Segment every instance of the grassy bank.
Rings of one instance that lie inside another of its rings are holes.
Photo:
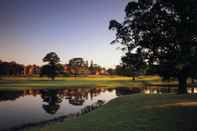
[[[122,131],[181,131],[197,131],[197,124],[196,126],[197,119],[197,96],[181,95],[170,94],[166,95],[147,95],[140,94],[136,95],[128,96],[123,96],[111,101],[111,102],[98,109],[95,111],[72,120],[66,120],[61,123],[51,123],[50,125],[43,127],[39,127],[30,129],[26,129],[26,131]]]
[[[4,78],[0,80],[0,90],[3,89],[15,89],[13,90],[19,89],[40,88],[57,88],[76,87],[103,87],[107,88],[126,87],[143,87],[146,85],[157,85],[162,86],[169,85],[176,86],[177,84],[175,81],[170,83],[164,82],[161,81],[160,77],[156,76],[146,76],[136,77],[138,78],[134,81],[131,80],[133,79],[129,77],[109,76],[93,76],[89,77],[75,77],[59,77],[54,81],[48,80],[48,78],[32,77],[10,77]]]

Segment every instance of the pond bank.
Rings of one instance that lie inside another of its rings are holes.
[[[83,113],[93,109],[99,105],[106,103],[112,99],[116,98],[117,96],[116,90],[112,90],[97,88],[80,88],[76,89],[52,89],[50,90],[46,89],[22,90],[24,91],[19,90],[15,91],[4,90],[0,90],[0,118],[4,121],[0,121],[0,130],[5,129],[9,129],[13,127],[20,127],[20,125],[31,125],[31,123],[38,123],[42,121],[50,120],[58,118],[62,116],[73,116],[73,114]]]
[[[68,115],[61,116],[50,120],[47,120],[35,123],[30,123],[23,125],[18,126],[6,129],[1,130],[4,131],[19,131],[27,129],[27,128],[36,127],[42,128],[42,127],[46,126],[55,122],[55,123],[59,122],[63,122],[67,119],[77,119],[78,117],[90,112],[91,112],[100,107],[106,102],[102,101],[98,101],[97,103],[87,106],[82,109],[81,110],[81,111],[77,113],[73,113]]]
[[[149,95],[137,94],[135,95],[122,96],[113,100],[107,104],[96,110],[73,120],[66,120],[62,123],[52,123],[46,126],[42,127],[37,127],[29,129],[25,129],[25,131],[56,131],[54,130],[63,131],[67,130],[70,131],[118,131],[122,130],[127,131],[159,131],[167,131],[165,130],[174,131],[197,131],[197,125],[195,124],[197,121],[197,95],[177,95],[173,94],[153,95]]]

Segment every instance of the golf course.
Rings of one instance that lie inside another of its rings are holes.
[[[123,95],[116,97],[97,109],[85,114],[79,116],[75,118],[71,118],[65,119],[60,122],[53,121],[46,124],[35,126],[30,126],[23,129],[25,131],[84,131],[118,131],[122,130],[127,131],[167,131],[165,130],[174,131],[195,131],[197,127],[194,123],[197,119],[197,94],[189,94],[179,95],[175,92],[163,93],[155,93],[145,94],[142,92],[135,94],[127,95]],[[159,88],[176,88],[177,84],[176,80],[170,81],[162,81],[159,76],[141,76],[136,78],[136,80],[131,80],[133,79],[129,77],[111,76],[91,76],[87,77],[58,77],[54,80],[48,80],[48,78],[30,77],[7,77],[1,78],[0,85],[1,85],[0,92],[5,90],[10,91],[37,90],[47,90],[70,89],[84,89],[89,88],[104,89],[127,88],[131,89],[134,88],[150,88],[154,87]],[[191,85],[189,81],[188,80],[188,85]]]
[[[95,87],[110,88],[123,87],[127,87],[131,88],[134,87],[138,87],[140,88],[146,86],[177,86],[177,82],[175,81],[169,81],[171,82],[166,81],[162,81],[160,77],[158,76],[140,76],[136,78],[137,79],[133,81],[131,77],[111,76],[89,76],[87,77],[58,77],[54,80],[49,80],[49,78],[45,77],[18,77],[7,77],[1,78],[0,83],[1,86],[0,89],[16,90],[25,89],[40,89],[44,88],[45,89],[64,88],[73,87],[71,88],[78,87]]]
[[[0,131],[197,131],[197,0],[0,0]]]

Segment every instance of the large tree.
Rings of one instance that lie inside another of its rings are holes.
[[[129,57],[127,54],[134,54],[145,62],[150,65],[158,65],[160,72],[158,73],[162,76],[173,77],[177,78],[179,85],[179,89],[178,93],[187,93],[187,80],[190,76],[194,76],[196,74],[195,65],[197,58],[197,1],[195,0],[140,0],[129,2],[125,10],[126,16],[123,22],[118,22],[115,20],[111,20],[110,23],[109,29],[116,29],[116,39],[111,43],[115,43],[117,42],[121,44],[127,56]],[[129,64],[128,62],[125,63]]]
[[[41,76],[46,75],[52,79],[53,81],[57,75],[61,73],[62,70],[59,65],[60,59],[56,53],[55,52],[51,52],[49,53],[43,58],[43,62],[48,62],[48,64],[43,66],[42,66],[40,74]]]

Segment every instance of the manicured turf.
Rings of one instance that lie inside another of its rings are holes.
[[[57,88],[76,87],[98,87],[107,88],[126,87],[143,87],[150,84],[151,85],[155,84],[160,86],[161,85],[169,85],[167,84],[175,85],[178,83],[174,82],[168,83],[160,81],[160,77],[156,76],[143,76],[139,77],[134,81],[132,81],[132,78],[128,77],[110,76],[112,77],[100,76],[102,77],[97,76],[95,77],[76,77],[78,78],[70,77],[66,78],[62,77],[57,78],[55,81],[48,80],[47,78],[43,78],[35,77],[31,78],[27,77],[17,77],[19,78],[14,77],[4,78],[1,80],[0,81],[0,90],[3,89],[17,90],[33,88]]]
[[[61,123],[52,123],[47,126],[43,127],[38,127],[24,130],[27,131],[197,131],[197,96],[181,95],[170,94],[166,95],[150,95],[136,94],[138,95],[123,96],[113,100],[107,104],[100,108],[92,112],[79,117],[80,118],[70,120],[66,120]]]

